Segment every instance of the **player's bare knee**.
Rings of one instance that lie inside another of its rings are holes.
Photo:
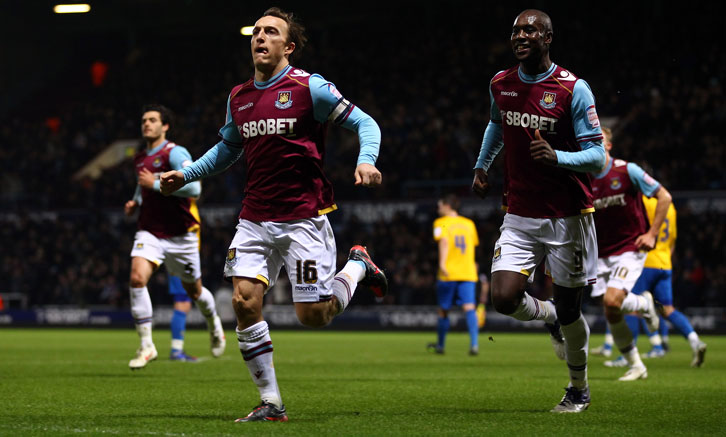
[[[298,319],[304,326],[314,328],[320,328],[328,325],[332,319],[328,317],[321,311],[307,311],[302,314],[298,313]]]
[[[507,271],[497,271],[492,274],[491,295],[493,307],[500,313],[507,315],[514,313],[517,309],[521,302],[526,284],[526,276],[521,274]]]
[[[518,307],[519,301],[516,301],[507,296],[496,294],[492,291],[492,303],[496,311],[502,314],[508,315],[514,313]]]
[[[299,320],[305,327],[318,328],[326,326],[331,322],[335,315],[335,314],[331,309],[330,302],[326,303],[302,304],[296,304],[296,314]]]
[[[615,294],[609,295],[606,294],[603,299],[603,306],[607,312],[609,309],[610,311],[619,310],[623,300],[618,299],[618,298]]]
[[[135,288],[141,288],[146,286],[146,283],[142,274],[132,271],[130,277],[130,282],[129,280],[130,287]]]
[[[195,283],[188,283],[182,282],[183,287],[185,290],[187,294],[191,299],[196,300],[200,297],[202,292],[202,288],[201,283],[198,285]]]
[[[232,298],[233,307],[237,315],[238,319],[254,318],[261,313],[261,304],[255,296],[247,296],[242,293],[235,291]]]

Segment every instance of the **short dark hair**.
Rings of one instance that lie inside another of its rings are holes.
[[[447,205],[453,209],[453,210],[458,212],[458,211],[460,207],[460,202],[459,198],[456,194],[452,193],[450,193],[443,195],[440,199],[440,200],[443,204]]]
[[[300,53],[308,40],[307,36],[305,34],[305,27],[298,21],[296,16],[292,13],[288,13],[277,7],[271,7],[264,12],[262,16],[271,16],[279,18],[286,22],[288,26],[288,34],[287,43],[291,42],[295,43],[295,49],[291,55],[290,53],[290,59]]]
[[[147,112],[152,111],[159,112],[162,124],[169,125],[169,130],[171,130],[172,125],[174,117],[173,112],[168,108],[160,104],[147,104],[142,107],[142,115]]]

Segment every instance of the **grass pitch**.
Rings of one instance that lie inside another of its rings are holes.
[[[726,420],[723,404],[725,399],[726,337],[704,337],[709,346],[704,368],[690,369],[691,352],[685,340],[671,336],[672,351],[663,359],[647,360],[649,379],[627,383],[616,381],[626,369],[603,367],[601,357],[590,358],[591,409],[579,415],[556,415],[548,412],[562,397],[568,380],[566,366],[554,357],[547,334],[481,334],[479,357],[468,357],[468,337],[463,333],[451,333],[444,356],[427,353],[424,345],[435,338],[435,333],[295,331],[272,331],[278,380],[290,419],[287,423],[233,423],[234,419],[246,415],[260,399],[238,351],[233,332],[227,332],[228,342],[226,354],[217,360],[209,357],[207,333],[203,331],[187,332],[187,352],[202,358],[201,363],[168,362],[170,332],[158,329],[154,335],[160,358],[135,373],[127,368],[138,342],[134,330],[28,329],[1,329],[0,334],[0,436],[53,435],[272,436],[352,436],[407,435],[421,436],[540,435],[722,435]],[[603,336],[594,335],[590,343],[599,345]],[[649,349],[642,339],[641,350]]]

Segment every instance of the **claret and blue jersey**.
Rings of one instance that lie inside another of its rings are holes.
[[[318,216],[336,209],[332,186],[324,174],[323,165],[326,129],[330,122],[357,132],[360,144],[358,164],[365,163],[375,165],[380,145],[380,129],[373,119],[342,96],[335,86],[320,76],[291,66],[287,67],[266,82],[249,81],[233,88],[228,100],[226,122],[219,131],[222,141],[191,166],[184,169],[185,180],[189,181],[224,170],[237,160],[244,151],[247,168],[247,181],[240,218],[256,221],[287,221]]]
[[[636,164],[619,159],[611,159],[607,166],[598,173],[593,175],[592,184],[594,198],[596,233],[597,231],[599,258],[639,250],[635,243],[636,239],[647,231],[647,223],[642,198],[643,194],[648,197],[654,196],[661,185]]]
[[[154,183],[153,189],[144,189],[137,185],[137,191],[134,197],[141,206],[138,222],[138,229],[147,231],[160,238],[168,238],[197,230],[201,222],[195,200],[201,193],[200,183],[192,183],[175,192],[173,196],[165,196],[160,193],[158,178]],[[191,156],[185,148],[169,141],[165,141],[154,149],[139,151],[134,158],[135,168],[138,175],[144,168],[154,174],[159,174],[171,170],[180,170],[191,162]]]
[[[490,83],[491,111],[491,120],[485,132],[480,155],[475,166],[487,170],[500,150],[506,145],[505,172],[507,203],[508,212],[525,217],[544,218],[563,217],[593,212],[588,172],[599,169],[604,165],[605,153],[601,143],[602,135],[593,95],[587,83],[562,67],[553,64],[546,72],[535,76],[526,75],[517,66],[496,74]],[[529,146],[535,137],[535,130],[539,130],[541,135],[555,150],[558,162],[556,168],[536,162],[531,158]]]

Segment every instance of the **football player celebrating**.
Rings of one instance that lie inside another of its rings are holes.
[[[336,248],[334,236],[326,214],[336,209],[332,187],[323,170],[326,128],[330,122],[357,132],[361,146],[354,174],[356,185],[375,187],[382,182],[382,175],[375,166],[380,144],[380,129],[373,119],[342,96],[335,86],[318,75],[290,66],[290,58],[301,50],[306,40],[303,27],[290,14],[272,7],[255,24],[251,40],[251,54],[255,69],[254,78],[233,88],[228,98],[226,124],[219,130],[222,140],[189,167],[162,174],[162,192],[170,194],[185,185],[222,171],[234,163],[244,151],[247,179],[237,230],[229,248],[224,275],[232,279],[234,286],[233,304],[237,319],[237,334],[240,350],[261,398],[261,404],[240,421],[288,421],[273,366],[273,347],[267,322],[262,318],[263,295],[274,283],[283,264],[293,285],[293,300],[298,318],[306,326],[323,327],[347,307],[359,282],[369,285],[376,296],[382,297],[387,291],[387,278],[373,262],[363,246],[352,246],[346,266],[336,275]]]

